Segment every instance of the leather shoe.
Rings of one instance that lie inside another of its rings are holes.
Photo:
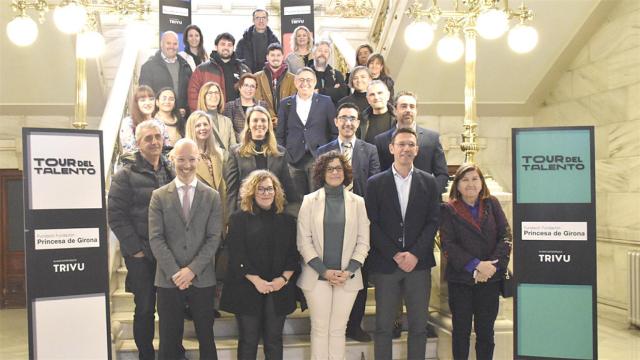
[[[393,338],[396,339],[400,338],[403,329],[402,328],[402,323],[398,322],[396,322],[394,323],[393,334]]]
[[[371,342],[372,340],[371,336],[361,328],[357,326],[357,328],[350,329],[348,328],[346,332],[346,337],[359,342]]]

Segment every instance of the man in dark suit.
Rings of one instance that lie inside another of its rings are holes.
[[[391,141],[392,135],[396,129],[405,127],[414,129],[417,134],[419,150],[413,164],[417,168],[432,174],[435,177],[438,184],[440,193],[445,191],[448,181],[448,169],[442,146],[437,132],[417,126],[416,122],[417,112],[417,99],[414,93],[406,91],[401,91],[396,98],[395,111],[397,123],[396,127],[389,130],[376,136],[374,142],[378,150],[381,164],[381,170],[383,171],[389,168],[394,160],[393,156],[389,150],[389,145]]]
[[[349,188],[354,193],[364,197],[368,178],[378,173],[380,169],[376,147],[357,138],[356,134],[359,124],[359,110],[355,104],[347,102],[342,104],[338,108],[335,124],[339,132],[338,138],[317,149],[317,156],[330,151],[339,151],[349,159],[353,170],[353,181]],[[361,327],[361,323],[364,316],[367,294],[368,281],[366,261],[362,271],[364,286],[358,293],[350,315],[346,335],[350,338],[362,342],[369,342],[372,338]]]
[[[286,98],[281,101],[278,111],[277,143],[287,149],[287,158],[290,168],[291,176],[298,192],[300,198],[309,193],[315,188],[311,171],[317,148],[336,138],[338,132],[334,122],[336,111],[332,101],[328,96],[313,93],[317,80],[313,69],[306,67],[299,70],[295,78],[295,83],[297,94]]]
[[[419,152],[417,135],[412,128],[399,128],[394,133],[388,148],[395,158],[390,168],[370,178],[367,189],[366,202],[367,211],[371,224],[371,253],[368,259],[370,273],[376,287],[376,329],[374,350],[376,359],[392,359],[392,341],[396,311],[403,297],[406,304],[409,326],[407,359],[425,359],[428,310],[431,280],[430,270],[435,264],[433,252],[434,237],[438,228],[440,193],[435,179],[432,175],[413,166],[414,159]]]
[[[176,179],[153,192],[149,209],[149,238],[151,249],[157,261],[155,284],[158,288],[157,292],[160,338],[159,359],[176,359],[181,357],[180,347],[184,324],[184,307],[188,304],[191,310],[199,344],[200,359],[217,359],[213,330],[215,287],[216,282],[214,254],[220,242],[222,227],[222,206],[219,193],[196,179],[196,167],[200,157],[196,143],[189,139],[181,139],[175,144],[173,161],[176,169]]]

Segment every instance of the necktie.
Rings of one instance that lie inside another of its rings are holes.
[[[352,143],[348,142],[342,143],[342,147],[343,151],[342,150],[343,155],[351,166],[352,164]],[[344,188],[348,191],[353,191],[353,182],[352,182]]]
[[[191,203],[190,192],[191,187],[188,185],[183,185],[184,194],[183,197],[182,207],[183,213],[185,220],[188,220],[189,218],[190,207]]]

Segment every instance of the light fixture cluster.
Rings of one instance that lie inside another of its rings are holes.
[[[94,58],[100,56],[104,50],[105,40],[98,30],[99,13],[114,13],[124,16],[136,13],[140,19],[150,11],[150,7],[146,0],[62,0],[55,8],[53,14],[54,23],[59,30],[66,34],[77,34],[77,56],[85,58]],[[15,45],[23,47],[29,46],[35,42],[38,36],[38,26],[34,20],[27,15],[27,10],[32,9],[38,12],[40,24],[44,23],[45,15],[53,6],[49,5],[47,0],[13,0],[11,6],[13,10],[17,15],[6,27],[7,36]]]
[[[463,56],[465,49],[464,43],[460,36],[462,32],[473,31],[485,39],[491,40],[499,38],[508,31],[508,43],[511,49],[518,53],[527,53],[537,46],[538,36],[537,30],[527,24],[533,19],[533,12],[522,3],[518,10],[509,9],[507,0],[503,0],[504,5],[502,9],[498,8],[499,0],[460,0],[455,0],[454,9],[444,11],[438,6],[436,1],[432,0],[432,6],[426,10],[422,10],[422,4],[416,0],[405,13],[414,21],[405,30],[404,36],[407,46],[414,50],[423,50],[429,47],[433,41],[435,31],[438,27],[439,19],[446,19],[443,28],[445,35],[438,41],[437,50],[438,56],[445,62],[456,62]],[[510,28],[511,19],[517,19],[518,23]]]

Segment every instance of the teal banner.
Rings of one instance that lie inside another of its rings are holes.
[[[597,286],[594,142],[594,127],[517,128],[512,131],[514,206],[513,223],[514,243],[513,258],[516,289],[514,297],[514,359],[597,359],[597,309],[596,302]]]

